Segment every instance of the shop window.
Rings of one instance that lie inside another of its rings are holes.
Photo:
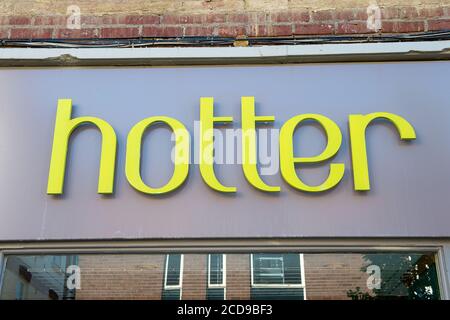
[[[67,299],[73,299],[75,295],[75,288],[68,288],[66,284],[69,276],[66,272],[69,263],[77,264],[77,256],[43,255],[12,255],[6,257],[6,263],[2,277],[1,298],[14,299],[20,300],[25,299],[48,299],[52,300]],[[15,294],[13,297],[13,288],[15,288]],[[54,262],[57,262],[57,267]]]
[[[246,252],[222,254],[218,253],[188,254],[108,253],[82,253],[75,255],[52,255],[4,254],[3,264],[0,268],[0,299],[81,299],[278,299],[306,299],[310,300],[333,299],[374,300],[436,300],[441,298],[440,280],[436,251],[354,252],[341,252],[309,253],[256,253]]]
[[[16,284],[16,295],[15,299],[18,300],[23,300],[24,296],[24,291],[23,293],[24,287],[24,283],[21,281],[17,281]]]

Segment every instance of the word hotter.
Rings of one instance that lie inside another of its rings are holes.
[[[190,164],[190,134],[184,125],[176,119],[164,116],[153,116],[138,122],[130,131],[127,138],[125,172],[128,181],[136,190],[148,194],[162,194],[170,192],[181,186],[188,176]],[[279,132],[279,158],[281,174],[284,180],[293,188],[307,192],[320,192],[328,190],[336,186],[344,176],[344,163],[330,163],[328,177],[319,185],[309,185],[303,182],[297,174],[296,165],[318,163],[334,158],[340,148],[342,140],[341,130],[335,122],[325,116],[317,114],[301,114],[293,117],[284,123]],[[83,124],[92,124],[99,129],[102,139],[98,185],[98,193],[107,194],[113,193],[115,170],[117,138],[114,130],[108,122],[95,117],[84,117],[72,118],[72,101],[68,99],[59,99],[57,109],[47,191],[48,194],[62,194],[63,190],[67,153],[70,136],[77,127]],[[164,186],[156,188],[150,186],[144,182],[141,176],[141,158],[142,138],[145,130],[158,123],[163,123],[172,129],[175,143],[173,155],[174,169],[172,177]],[[376,119],[384,119],[394,124],[402,140],[412,140],[416,138],[415,130],[409,122],[398,115],[386,112],[378,112],[369,114],[349,114],[349,134],[351,150],[354,189],[358,191],[370,190],[370,186],[365,134],[367,126]],[[241,97],[242,149],[242,167],[244,176],[254,188],[267,192],[279,192],[281,187],[265,184],[258,171],[255,128],[258,123],[274,122],[274,116],[264,116],[256,115],[254,97]],[[232,123],[233,117],[214,116],[214,100],[210,97],[201,97],[200,102],[199,167],[202,178],[209,187],[220,192],[230,193],[238,191],[235,187],[223,185],[216,176],[214,169],[214,123]],[[306,121],[316,121],[323,129],[327,139],[326,146],[321,154],[311,157],[298,157],[294,156],[293,136],[297,126]]]

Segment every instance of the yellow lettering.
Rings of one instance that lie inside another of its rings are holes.
[[[161,116],[159,117],[149,117],[137,123],[130,131],[127,139],[125,171],[127,179],[132,186],[139,191],[148,194],[162,194],[170,192],[178,188],[187,178],[189,171],[190,149],[190,137],[189,133],[182,123],[175,119],[169,117]],[[172,176],[168,183],[162,187],[158,188],[153,188],[145,184],[142,179],[140,170],[141,152],[142,137],[146,129],[156,123],[165,123],[172,129],[175,140],[175,147],[173,155],[174,167],[174,171]]]
[[[374,120],[380,118],[386,119],[392,122],[396,127],[400,134],[401,140],[412,140],[416,138],[416,135],[414,129],[410,123],[400,116],[391,113],[383,112],[378,112],[365,115],[357,114],[349,115],[349,125],[351,148],[352,163],[354,183],[354,189],[358,191],[370,190],[370,181],[369,176],[365,134],[367,126]]]
[[[202,97],[200,100],[200,129],[199,166],[201,175],[204,181],[208,186],[217,191],[229,193],[237,191],[237,188],[224,186],[218,180],[214,171],[214,147],[213,149],[214,138],[213,131],[214,127],[214,123],[229,123],[233,121],[233,117],[214,117],[214,99],[211,97]]]
[[[47,194],[62,194],[64,182],[68,145],[70,137],[73,131],[79,126],[87,123],[95,125],[101,131],[102,139],[101,156],[98,181],[98,193],[105,194],[109,194],[113,192],[115,169],[115,163],[117,139],[114,129],[105,121],[101,119],[93,117],[80,117],[71,119],[72,103],[72,99],[58,99],[58,103],[56,117],[53,143],[48,180]]]
[[[299,190],[310,192],[318,192],[325,191],[332,188],[338,184],[344,175],[344,163],[334,163],[330,164],[330,169],[328,177],[321,185],[315,186],[310,186],[303,183],[296,173],[295,166],[296,163],[315,163],[322,162],[331,158],[338,152],[342,141],[342,135],[338,126],[330,119],[324,116],[316,114],[302,114],[289,119],[282,127],[280,131],[280,164],[282,176],[289,185]],[[300,157],[294,157],[293,142],[293,136],[296,128],[303,120],[313,120],[318,122],[324,129],[327,137],[327,145],[324,151],[317,156],[304,158]]]
[[[270,192],[279,192],[281,187],[267,185],[261,178],[257,169],[257,159],[256,134],[255,127],[257,122],[273,122],[276,118],[273,116],[255,116],[255,106],[254,97],[242,97],[241,101],[242,121],[242,165],[244,174],[249,183],[260,190]]]

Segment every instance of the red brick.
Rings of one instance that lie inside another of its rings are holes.
[[[276,23],[279,22],[309,22],[310,18],[309,12],[307,11],[300,11],[298,12],[284,12],[272,13],[271,16],[271,21]]]
[[[402,33],[417,32],[422,32],[425,30],[423,22],[409,22],[401,21],[397,23],[397,28],[396,32]]]
[[[437,18],[441,17],[445,15],[444,9],[443,7],[440,7],[436,8],[422,8],[418,10],[418,16],[422,18]]]
[[[201,15],[165,15],[161,17],[161,24],[199,24],[203,22],[203,16]]]
[[[227,21],[231,23],[248,23],[249,21],[249,16],[250,15],[242,13],[244,14],[229,14],[227,18]]]
[[[385,8],[381,8],[381,15],[382,19],[388,19],[386,20],[394,19],[398,19],[400,15],[399,10],[399,8],[395,7],[383,7]]]
[[[367,11],[365,7],[357,7],[340,10],[321,10],[310,12],[304,9],[267,12],[259,11],[250,12],[246,11],[223,13],[199,14],[166,14],[161,16],[152,14],[145,15],[133,14],[123,14],[99,16],[81,15],[81,24],[84,28],[80,30],[66,30],[67,16],[63,15],[20,16],[16,15],[6,16],[0,16],[0,26],[19,26],[18,30],[6,28],[0,34],[3,38],[11,34],[26,39],[33,38],[35,34],[40,37],[53,35],[58,38],[131,38],[139,37],[141,28],[145,29],[144,35],[150,37],[210,36],[215,35],[234,37],[241,35],[247,35],[256,37],[275,36],[287,36],[292,34],[305,35],[346,34],[360,34],[372,32],[366,28]],[[418,6],[396,6],[382,7],[382,32],[389,33],[404,33],[424,31],[427,25],[430,31],[450,29],[448,23],[449,7],[436,5]],[[31,24],[38,27],[27,26]]]
[[[432,20],[428,21],[428,30],[430,31],[449,30],[450,30],[450,19],[447,19],[443,20]]]
[[[8,24],[11,25],[30,25],[31,23],[31,19],[30,17],[22,16],[11,16],[9,17],[8,18]]]
[[[268,26],[266,25],[250,25],[249,28],[248,35],[252,37],[265,37],[271,35],[271,33]]]
[[[298,24],[294,26],[294,33],[297,35],[320,35],[333,34],[334,32],[334,25],[330,24]]]
[[[424,23],[422,22],[409,22],[397,21],[395,22],[383,22],[382,25],[382,31],[386,33],[405,33],[420,32],[424,31]]]
[[[188,254],[184,256],[184,263],[186,268],[183,275],[183,289],[182,298],[186,300],[195,299],[206,299],[207,277],[207,268],[206,268],[208,256],[207,255],[199,254]]]
[[[123,25],[131,25],[138,26],[136,25],[155,24],[159,24],[160,20],[160,17],[156,15],[146,15],[144,16],[140,15],[106,15],[101,17],[91,16],[81,16],[81,23],[87,25],[93,25],[97,26],[106,25],[114,25],[118,24]]]
[[[358,8],[356,9],[349,9],[339,10],[335,13],[337,22],[338,21],[348,21],[363,20],[367,20],[368,15],[367,14],[367,9],[365,8]]]
[[[313,21],[326,21],[333,20],[333,10],[322,10],[318,11],[312,11],[311,13],[311,17]]]
[[[93,38],[97,38],[98,36],[98,30],[93,28],[85,28],[81,29],[58,29],[56,32],[56,38],[76,39]]]
[[[142,31],[142,36],[147,37],[179,37],[183,36],[183,28],[178,26],[147,26],[149,27],[144,27]]]
[[[121,17],[120,17],[117,22],[121,24],[132,25],[155,24],[158,24],[160,21],[160,17],[156,15],[148,15],[144,16],[140,15],[129,15]]]
[[[81,255],[79,258],[79,264],[82,271],[81,277],[81,281],[83,285],[82,290],[77,291],[75,299],[160,299],[162,291],[165,255],[127,255],[127,261],[125,261],[121,255]]]
[[[161,23],[164,24],[179,24],[181,19],[179,15],[165,15],[161,17]]]
[[[209,26],[187,26],[186,28],[185,26],[184,35],[187,36],[212,36],[213,34],[213,27]]]
[[[0,39],[6,39],[8,38],[8,34],[10,29],[8,28],[6,28],[2,29],[4,28],[0,29]]]
[[[418,17],[418,13],[416,7],[401,7],[399,10],[399,18],[402,19],[413,19]]]
[[[139,15],[128,15],[124,16],[119,16],[117,20],[117,22],[120,24],[133,25],[142,25],[143,23],[143,16]]]
[[[206,19],[205,19],[207,23],[224,23],[226,20],[226,15],[224,14],[208,14],[207,16],[206,14]]]
[[[66,25],[67,21],[67,17],[65,16],[38,16],[34,18],[33,24],[36,25],[59,26],[63,26]]]
[[[291,23],[287,25],[273,25],[272,28],[272,35],[275,36],[289,36],[293,34],[292,27]]]
[[[251,16],[251,20],[253,24],[262,25],[260,24],[265,24],[268,22],[268,18],[269,14],[263,13],[253,13]]]
[[[367,23],[363,22],[365,23],[344,23],[338,24],[336,31],[337,34],[357,34],[370,33],[374,31],[367,29]]]
[[[154,15],[145,15],[147,16],[143,16],[142,23],[145,24],[159,24],[160,22],[160,16]]]
[[[31,28],[13,28],[12,30],[11,28],[10,38],[13,39],[47,39],[52,38],[53,29]]]
[[[134,27],[130,28],[124,27],[122,28],[118,27],[116,28],[104,28],[100,30],[100,38],[132,38],[139,37],[139,29]]]
[[[194,15],[189,15],[185,16],[185,18],[181,21],[184,21],[185,24],[200,24],[204,23],[204,15],[196,14]]]
[[[242,35],[246,35],[246,30],[245,26],[219,26],[217,29],[217,34],[218,36],[227,37],[234,37]]]
[[[116,23],[117,20],[117,16],[106,15],[100,17],[96,16],[82,15],[80,17],[80,23],[83,25],[90,25],[101,26]]]
[[[383,21],[381,27],[381,31],[384,33],[392,33],[396,32],[396,27],[397,23],[396,22],[388,21]]]

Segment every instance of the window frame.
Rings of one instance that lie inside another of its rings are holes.
[[[180,265],[179,280],[178,285],[167,285],[168,268],[169,256],[173,255],[178,253],[167,253],[166,255],[165,262],[165,266],[164,275],[163,282],[164,280],[163,290],[180,290],[180,299],[181,301],[182,291],[183,276],[184,260],[184,254],[180,254]]]
[[[227,300],[227,296],[226,281],[227,274],[226,269],[227,271],[226,264],[226,254],[224,253],[219,253],[211,252],[213,253],[208,253],[207,264],[207,286],[206,291],[209,289],[223,289],[223,300]],[[211,284],[210,280],[211,270],[211,255],[213,254],[217,254],[222,255],[222,262],[223,266],[222,271],[222,283],[220,284]]]
[[[262,254],[260,253],[251,253],[250,256],[251,283],[251,287],[254,288],[303,288],[304,292],[304,296],[306,300],[305,280],[304,259],[304,253],[293,253],[299,255],[300,265],[300,272],[301,282],[298,284],[280,284],[266,283],[268,284],[260,283],[255,283],[254,280],[254,254]],[[273,252],[275,254],[279,252]]]
[[[158,254],[185,253],[261,253],[273,252],[284,253],[296,253],[300,252],[304,254],[315,253],[361,253],[421,251],[433,252],[436,257],[436,268],[441,300],[450,300],[450,257],[450,239],[440,238],[432,239],[412,237],[408,238],[399,238],[385,237],[387,238],[308,239],[286,238],[232,239],[151,239],[139,240],[133,239],[111,240],[48,241],[44,240],[38,241],[8,241],[0,242],[0,294],[3,287],[6,263],[9,255],[76,254],[105,254],[110,253],[117,254],[126,253]]]
[[[219,254],[221,253],[209,253],[208,256],[207,276],[208,278],[208,288],[226,288],[226,254],[220,254],[222,255],[222,262],[223,266],[222,271],[222,283],[220,284],[211,284],[211,255],[214,254]]]
[[[2,251],[0,251],[0,295],[1,297],[3,287],[3,283],[6,269],[7,259],[7,258]],[[1,247],[0,249],[1,250]]]

